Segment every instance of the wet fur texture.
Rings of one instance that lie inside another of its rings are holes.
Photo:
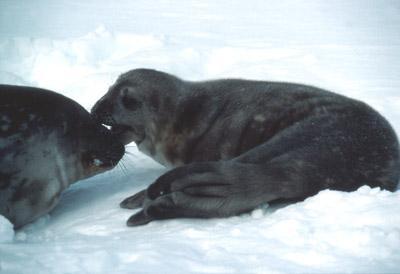
[[[236,79],[198,82],[190,82],[162,72],[145,69],[136,69],[121,75],[105,96],[100,99],[92,109],[92,114],[103,123],[111,126],[125,144],[135,141],[140,151],[144,152],[160,163],[173,169],[159,178],[145,190],[122,201],[121,207],[133,209],[144,208],[128,220],[128,226],[142,225],[154,220],[185,217],[193,218],[226,217],[246,212],[262,204],[281,199],[302,199],[314,195],[324,189],[353,191],[363,185],[394,191],[399,179],[399,147],[396,135],[389,123],[379,114],[366,104],[334,93],[310,86],[288,83],[240,80]]]
[[[82,107],[75,102],[59,94],[41,89],[26,87],[0,85],[0,213],[11,221],[17,229],[47,213],[57,204],[63,191],[72,183],[110,169],[117,164],[124,153],[124,147],[113,134],[99,123]]]

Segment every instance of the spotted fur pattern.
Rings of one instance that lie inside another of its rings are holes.
[[[48,212],[56,205],[60,198],[61,193],[72,183],[110,169],[117,164],[124,153],[124,147],[115,136],[93,118],[88,112],[75,102],[63,96],[50,91],[35,88],[0,85],[0,213],[13,222],[15,230],[19,228]]]

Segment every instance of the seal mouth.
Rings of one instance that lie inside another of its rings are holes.
[[[122,125],[112,125],[111,127],[111,131],[116,135],[118,136],[123,134],[127,132],[128,131],[132,131],[132,128],[128,126]]]
[[[138,135],[135,132],[133,128],[129,126],[118,124],[114,125],[111,125],[110,129],[112,133],[116,135],[121,142],[125,145],[129,144],[133,141],[138,145],[145,139],[143,138],[145,137],[137,139]]]

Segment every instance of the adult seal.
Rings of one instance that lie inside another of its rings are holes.
[[[85,109],[75,102],[57,93],[37,88],[0,85],[0,213],[13,222],[15,230],[19,228],[48,212],[56,205],[60,198],[61,193],[72,183],[110,169],[115,166],[124,154],[124,147],[113,134],[95,120]]]
[[[143,225],[153,220],[184,217],[195,217],[200,218],[232,216],[249,211],[258,206],[279,199],[302,199],[314,195],[324,189],[353,191],[363,185],[391,190],[395,189],[399,179],[399,145],[395,132],[383,117],[366,104],[340,95],[311,86],[289,83],[241,80],[221,80],[198,82],[190,82],[162,72],[145,69],[138,69],[122,74],[92,109],[92,114],[103,123],[111,126],[113,131],[125,145],[134,140],[140,150],[164,165],[174,168],[159,178],[145,190],[123,201],[120,205],[125,208],[144,208],[128,220],[128,226]]]

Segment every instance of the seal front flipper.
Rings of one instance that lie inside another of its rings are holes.
[[[227,191],[225,188],[229,188],[230,184],[220,180],[224,178],[215,178],[220,176],[217,171],[217,163],[196,163],[180,167],[168,172],[160,177],[145,191],[140,192],[122,202],[121,205],[125,206],[137,203],[137,200],[142,200],[145,204],[143,210],[134,215],[128,220],[127,225],[132,226],[144,225],[154,220],[159,220],[176,218],[193,217],[201,218],[219,216],[218,211],[215,211],[215,206],[223,202],[222,199],[226,199]],[[205,179],[214,177],[215,181],[209,182]],[[142,199],[144,192],[146,197]]]
[[[143,210],[133,215],[128,219],[127,224],[130,227],[144,225],[155,220],[163,220],[177,218],[206,218],[213,217],[214,213],[209,211],[214,209],[209,205],[215,205],[219,202],[213,197],[208,197],[204,196],[200,198],[195,196],[191,197],[183,192],[175,192],[159,197],[155,200],[147,203]],[[208,198],[214,199],[214,201],[209,200]],[[201,205],[205,207],[204,209]]]
[[[145,225],[149,223],[154,220],[154,219],[146,215],[144,211],[143,210],[132,216],[128,219],[127,224],[127,226],[132,227],[136,226]]]
[[[292,194],[297,193],[297,198],[301,193],[297,185],[293,186],[289,183],[285,184],[285,188],[276,187],[276,179],[266,174],[260,177],[260,172],[274,174],[273,168],[269,170],[254,164],[237,163],[230,161],[225,162],[217,162],[195,163],[177,168],[165,174],[158,179],[146,190],[146,202],[143,210],[128,220],[128,226],[134,226],[146,224],[150,221],[177,218],[206,218],[234,216],[249,211],[257,206],[279,198],[285,198],[289,196],[281,190],[284,189]]]
[[[122,208],[131,209],[135,209],[142,208],[145,201],[146,195],[146,189],[145,189],[125,199],[120,203],[120,207]]]

